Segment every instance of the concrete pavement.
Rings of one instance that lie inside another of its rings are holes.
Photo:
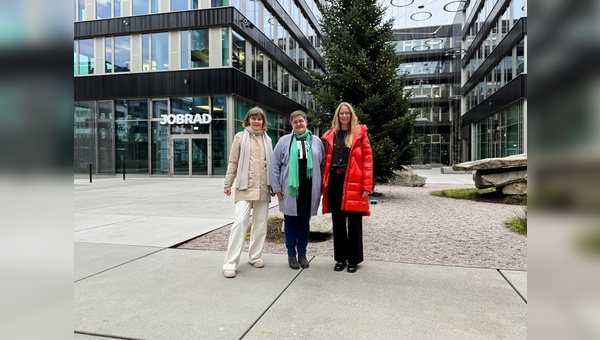
[[[297,271],[288,268],[286,254],[264,254],[265,268],[257,269],[246,263],[248,255],[244,252],[236,279],[224,279],[221,271],[224,252],[177,249],[173,246],[233,222],[233,199],[222,194],[222,178],[150,178],[98,179],[89,184],[89,179],[74,179],[75,212],[74,339],[83,339],[338,339],[525,339],[527,335],[527,272],[366,261],[361,264],[357,273],[333,272],[333,258],[311,257],[310,268]],[[415,171],[427,177],[427,183],[472,184],[471,174],[442,174],[435,169]]]

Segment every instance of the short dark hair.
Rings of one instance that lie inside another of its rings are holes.
[[[307,120],[307,116],[305,112],[301,110],[296,110],[290,114],[290,123],[291,123],[294,117],[300,115],[306,120]]]

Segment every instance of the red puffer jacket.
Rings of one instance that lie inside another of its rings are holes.
[[[370,142],[366,133],[368,129],[365,125],[357,125],[349,155],[347,171],[345,176],[341,207],[342,210],[363,212],[364,217],[370,215],[369,197],[362,197],[362,191],[372,192],[373,165],[372,152]],[[322,183],[323,187],[322,193],[323,197],[322,209],[324,214],[330,212],[328,201],[328,193],[329,177],[332,159],[333,149],[333,145],[335,134],[334,130],[328,130],[321,138],[325,145],[326,152]]]

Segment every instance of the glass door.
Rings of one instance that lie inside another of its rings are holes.
[[[207,138],[192,136],[172,136],[171,166],[173,175],[193,176],[196,175],[210,175],[210,162],[209,143]]]

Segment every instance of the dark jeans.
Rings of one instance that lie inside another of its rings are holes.
[[[334,258],[336,262],[347,262],[350,264],[359,264],[364,260],[363,255],[362,226],[362,212],[342,211],[341,206],[343,190],[343,183],[344,173],[340,174],[332,172],[330,175],[330,185],[328,189],[328,195],[329,207],[332,214],[334,254]]]
[[[288,256],[296,256],[296,252],[299,255],[306,255],[310,227],[309,223],[311,215],[310,216],[311,204],[310,200],[297,200],[297,216],[284,215],[284,219],[285,223],[284,228],[284,234]]]

